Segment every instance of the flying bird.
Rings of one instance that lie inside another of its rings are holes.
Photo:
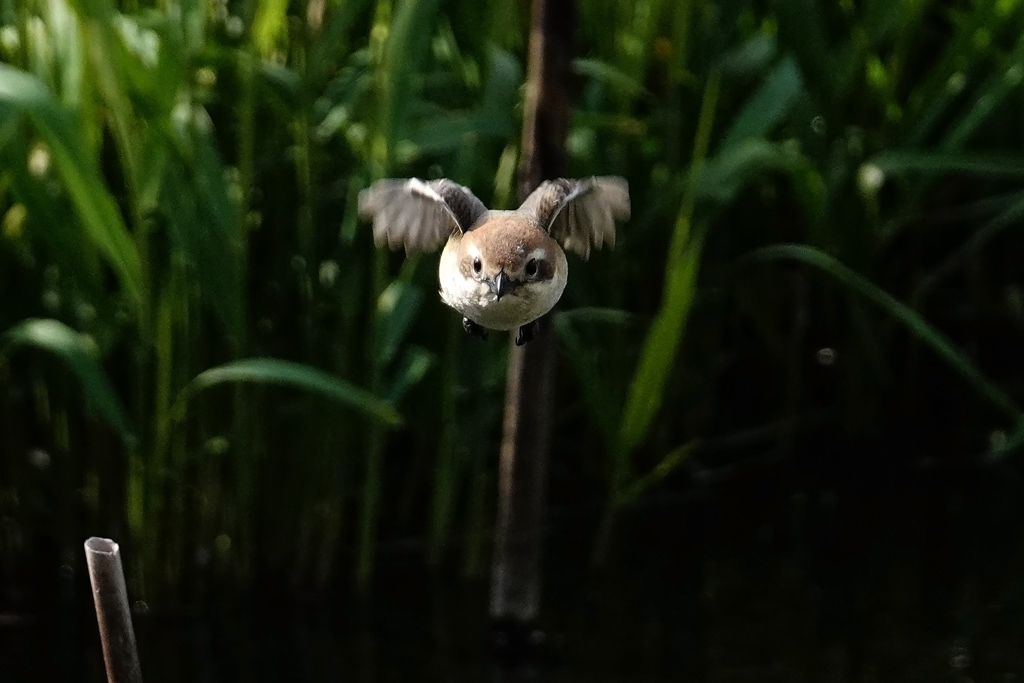
[[[450,180],[380,179],[359,194],[359,215],[365,220],[372,220],[375,242],[396,249],[403,247],[407,254],[432,251],[446,241],[439,264],[440,299],[462,315],[465,331],[485,337],[485,330],[517,331],[516,344],[521,345],[533,338],[536,320],[552,309],[562,294],[569,275],[565,249],[587,260],[592,247],[614,246],[616,223],[630,219],[630,205],[627,182],[618,176],[544,181],[516,210],[489,210],[469,189]]]

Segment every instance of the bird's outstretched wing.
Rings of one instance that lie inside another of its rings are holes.
[[[615,246],[615,222],[627,220],[630,216],[630,202],[627,182],[622,177],[593,177],[585,179],[559,179],[543,182],[526,200],[519,210],[532,214],[557,242],[587,260],[592,245],[599,248],[605,243]]]
[[[386,179],[377,181],[359,194],[359,214],[362,219],[373,221],[374,238],[378,245],[387,244],[392,250],[403,246],[408,253],[434,250],[456,230],[465,232],[487,213],[487,208],[469,189],[447,179],[428,181],[412,179]]]

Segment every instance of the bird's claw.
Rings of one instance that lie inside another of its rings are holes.
[[[532,340],[535,335],[537,327],[537,323],[535,320],[520,327],[516,336],[515,343],[517,346],[521,346]]]
[[[487,337],[487,333],[484,327],[466,317],[463,317],[462,325],[465,331],[471,335],[478,337],[485,340]]]

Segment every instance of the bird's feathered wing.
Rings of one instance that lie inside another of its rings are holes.
[[[628,220],[630,216],[630,204],[627,181],[620,177],[593,177],[581,180],[561,179],[545,181],[524,202],[519,210],[530,214],[567,250],[572,251],[587,260],[592,246],[599,248],[606,243],[610,246],[615,246],[615,222]]]
[[[386,243],[392,250],[403,246],[408,253],[434,250],[456,230],[464,232],[473,227],[487,212],[485,205],[467,188],[447,179],[425,181],[413,179],[386,179],[377,181],[359,194],[359,214],[361,218],[373,221],[374,238],[378,245]]]

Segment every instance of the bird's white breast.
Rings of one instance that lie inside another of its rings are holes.
[[[521,285],[513,292],[498,300],[487,284],[463,276],[459,266],[459,247],[460,235],[452,235],[442,252],[439,268],[440,296],[445,303],[469,319],[486,328],[504,331],[510,331],[535,320],[551,310],[560,298],[567,280],[567,262],[564,252],[559,248],[552,256],[556,261],[553,278],[545,282],[534,282]]]

